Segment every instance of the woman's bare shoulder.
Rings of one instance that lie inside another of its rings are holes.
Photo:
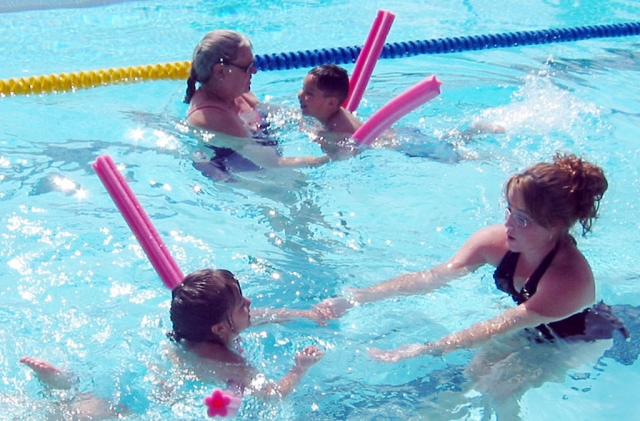
[[[472,235],[467,242],[468,246],[476,248],[487,263],[497,266],[504,255],[508,250],[506,242],[506,230],[503,224],[497,224],[482,228]]]
[[[589,264],[585,257],[573,244],[559,250],[553,261],[539,282],[537,291],[530,300],[530,308],[542,315],[552,317],[565,317],[581,310],[595,301],[595,281]]]

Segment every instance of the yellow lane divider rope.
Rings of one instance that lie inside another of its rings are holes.
[[[85,71],[18,78],[4,79],[0,80],[0,95],[5,96],[50,93],[56,93],[100,86],[123,83],[133,83],[148,80],[187,80],[190,70],[190,61],[184,61],[118,68]]]

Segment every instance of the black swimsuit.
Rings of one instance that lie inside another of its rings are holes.
[[[601,301],[595,305],[580,312],[561,320],[537,326],[535,332],[537,341],[551,340],[562,338],[569,340],[581,340],[592,341],[598,339],[609,339],[613,337],[613,331],[618,330],[627,338],[629,334],[621,321],[612,314],[609,307]],[[559,242],[548,254],[527,280],[521,291],[517,291],[514,286],[514,275],[520,253],[508,251],[503,258],[494,273],[494,279],[498,289],[509,294],[517,304],[522,304],[535,294],[539,281],[553,260],[559,247]]]
[[[213,150],[215,154],[209,162],[202,162],[194,163],[194,167],[201,171],[204,175],[217,181],[232,182],[236,181],[232,174],[242,172],[249,172],[262,170],[263,168],[240,154],[233,149],[224,147],[219,147],[208,144],[205,146]],[[269,123],[264,119],[257,131],[253,133],[252,139],[259,145],[264,147],[273,148],[278,156],[282,155],[279,145],[277,141],[268,137],[268,131]],[[216,106],[204,106],[193,110],[190,113],[203,108],[220,108]]]

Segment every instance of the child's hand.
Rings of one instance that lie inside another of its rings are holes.
[[[332,319],[337,319],[346,313],[346,311],[355,305],[355,301],[344,298],[333,298],[329,299],[326,299],[310,309],[306,310],[284,310],[287,317],[292,317],[307,318],[315,321],[318,325],[323,326],[327,324],[327,320]]]
[[[297,366],[305,370],[316,364],[324,355],[324,351],[319,348],[315,346],[308,346],[302,350],[297,353],[295,357]]]
[[[308,310],[300,311],[296,314],[300,317],[307,318],[316,322],[320,326],[326,326],[327,324],[326,320],[329,319],[322,312],[318,310],[317,306]]]
[[[341,318],[347,311],[355,305],[355,303],[352,299],[342,298],[332,298],[324,300],[318,304],[311,310],[316,316],[322,320]]]

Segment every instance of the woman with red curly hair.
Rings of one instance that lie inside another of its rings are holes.
[[[470,273],[487,264],[495,266],[494,278],[497,288],[511,296],[516,303],[488,320],[484,320],[432,342],[406,345],[391,350],[369,349],[369,356],[380,361],[393,362],[426,354],[441,355],[460,349],[474,348],[484,344],[466,371],[475,382],[476,390],[490,391],[494,397],[520,396],[517,392],[550,379],[544,372],[550,365],[551,356],[564,357],[563,368],[568,368],[569,348],[576,344],[597,344],[598,357],[611,345],[614,330],[619,330],[626,336],[626,329],[604,303],[595,304],[596,296],[594,277],[589,264],[569,230],[579,222],[583,235],[589,232],[608,184],[601,168],[575,156],[557,154],[552,163],[538,163],[507,180],[504,191],[507,204],[504,224],[488,226],[473,234],[449,260],[428,270],[405,274],[366,288],[351,290],[349,298],[332,298],[319,303],[314,309],[328,318],[339,317],[352,306],[402,295],[424,294]],[[528,354],[526,358],[514,358],[515,353],[519,352]],[[493,370],[491,380],[483,377]]]

